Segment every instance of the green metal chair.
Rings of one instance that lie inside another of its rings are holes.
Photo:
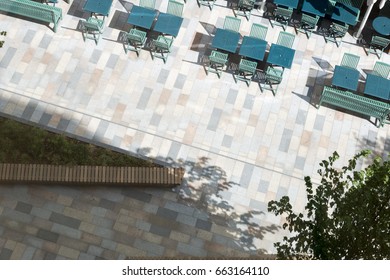
[[[301,21],[297,30],[305,33],[309,39],[312,33],[315,29],[317,25],[319,18],[319,16],[313,16],[303,13],[302,14]]]
[[[269,84],[268,85],[269,87],[265,89],[267,89],[271,90],[274,96],[275,96],[279,86],[282,80],[284,70],[281,68],[277,68],[270,66],[268,66],[266,70],[265,77],[265,85]],[[274,90],[273,86],[276,85],[276,87]]]
[[[356,55],[349,53],[344,53],[342,60],[340,65],[356,69],[360,59],[360,57]]]
[[[271,26],[274,27],[274,25],[278,25],[281,26],[284,31],[289,24],[292,16],[293,10],[292,8],[285,8],[277,6],[273,14],[273,20],[270,20]]]
[[[208,72],[216,73],[219,79],[221,77],[222,71],[224,67],[227,63],[228,59],[228,54],[222,53],[215,50],[213,50],[210,55],[209,57],[209,61],[208,68],[206,74],[210,73]]]
[[[226,16],[224,21],[224,25],[223,28],[227,30],[230,30],[235,32],[239,32],[241,21],[242,20],[234,17],[228,16]]]
[[[139,5],[139,6],[152,9],[155,9],[156,0],[140,0]]]
[[[251,27],[250,33],[249,36],[264,40],[266,39],[266,35],[268,30],[268,27],[261,25],[262,24],[253,23]]]
[[[211,9],[209,10],[212,10],[215,2],[217,0],[197,0],[198,2],[199,7],[200,5],[207,6]]]
[[[344,37],[347,32],[349,28],[349,25],[345,24],[346,25],[341,25],[336,23],[332,23],[328,31],[324,34],[325,39],[326,43],[328,41],[334,42],[338,48],[340,44],[341,45],[342,38]]]
[[[167,9],[167,13],[170,14],[181,17],[183,12],[184,6],[184,4],[183,3],[172,0],[169,0]]]
[[[100,38],[100,37],[103,32],[104,26],[104,20],[95,18],[96,17],[89,17],[86,21],[82,21],[82,30],[84,42],[87,39],[93,39],[97,45]]]
[[[292,48],[295,38],[295,35],[292,34],[287,32],[281,31],[278,36],[277,43],[277,44],[290,48]]]
[[[154,47],[152,51],[152,57],[154,60],[154,57],[162,58],[165,64],[168,57],[168,55],[171,51],[171,47],[173,43],[174,39],[172,38],[166,37],[160,34],[156,40],[154,40]]]
[[[127,35],[126,33],[125,50],[126,54],[128,50],[134,51],[138,54],[136,55],[139,56],[139,53],[145,44],[146,40],[146,37],[147,33],[143,31],[135,29],[131,29],[129,33]]]
[[[390,73],[390,65],[383,62],[377,61],[376,62],[373,69],[372,74],[383,77],[387,79],[389,77]]]
[[[369,49],[367,53],[367,54],[371,53],[375,53],[380,59],[383,52],[387,47],[390,43],[390,39],[381,37],[382,36],[373,36],[369,45]],[[380,50],[379,51],[379,52],[376,51]]]
[[[238,15],[243,16],[247,18],[248,21],[249,19],[252,11],[256,2],[256,0],[239,0],[235,14]]]
[[[238,71],[235,77],[236,80],[240,80],[246,82],[249,88],[250,83],[252,80],[256,72],[257,64],[257,62],[251,61],[245,59],[241,59],[240,63],[239,64]]]

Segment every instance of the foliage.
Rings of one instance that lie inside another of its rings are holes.
[[[89,144],[69,138],[63,135],[49,132],[39,128],[22,124],[8,119],[0,118],[0,162],[13,163],[59,164],[78,165],[98,165],[121,166],[155,166],[151,162],[133,157]]]
[[[319,186],[313,186],[310,176],[305,178],[307,196],[306,213],[295,214],[287,196],[282,197],[279,201],[270,201],[267,210],[277,215],[286,214],[286,220],[282,228],[287,228],[292,233],[290,237],[284,237],[282,242],[275,243],[279,258],[284,259],[390,259],[390,161],[385,161],[378,157],[374,159],[372,164],[362,170],[356,170],[357,161],[368,156],[371,152],[364,150],[350,159],[348,165],[339,169],[333,168],[334,162],[340,157],[335,151],[330,158],[320,163],[321,169],[317,171],[321,177],[321,182]]]
[[[7,32],[5,31],[0,31],[0,36],[6,36]],[[2,40],[0,40],[0,48],[2,48],[4,43],[4,41]]]

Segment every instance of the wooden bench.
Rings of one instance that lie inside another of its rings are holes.
[[[342,108],[362,114],[367,116],[376,118],[379,122],[379,126],[383,126],[385,122],[388,123],[387,119],[390,113],[390,104],[376,100],[363,96],[350,92],[337,89],[331,87],[325,86],[322,93],[318,106],[318,109],[323,102],[334,105],[338,107]]]
[[[161,185],[165,186],[180,185],[184,174],[184,170],[180,168],[146,167],[122,167],[100,166],[67,166],[39,164],[16,164],[0,163],[0,183],[15,183],[19,182],[28,183],[38,183],[43,184],[47,183],[66,184],[96,184],[125,185],[138,185],[142,184],[151,185]]]
[[[62,9],[60,8],[36,2],[29,0],[0,0],[0,11],[6,12],[19,15],[54,24],[53,29],[56,33],[59,22],[62,18]]]

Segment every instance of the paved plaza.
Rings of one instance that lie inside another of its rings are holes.
[[[2,115],[139,157],[152,159],[163,166],[184,167],[186,172],[181,186],[166,189],[107,186],[74,186],[2,185],[0,189],[0,259],[123,259],[141,257],[212,257],[263,258],[274,253],[273,243],[280,240],[286,232],[281,228],[283,219],[267,213],[267,203],[288,194],[297,211],[302,211],[305,203],[304,176],[312,176],[315,183],[319,182],[317,171],[319,162],[337,151],[340,155],[340,166],[361,149],[367,148],[384,157],[390,152],[390,125],[378,128],[366,117],[325,105],[318,109],[314,106],[325,85],[330,85],[335,65],[340,64],[343,53],[348,52],[361,56],[359,66],[361,91],[367,73],[379,59],[374,54],[368,55],[350,34],[346,35],[340,47],[326,41],[317,31],[308,39],[304,33],[297,34],[291,25],[286,30],[297,35],[293,47],[296,51],[292,68],[285,70],[283,80],[276,95],[267,90],[261,91],[259,85],[265,63],[259,63],[259,73],[249,87],[243,82],[235,82],[233,75],[240,57],[232,55],[228,67],[220,79],[213,73],[206,74],[205,69],[215,28],[223,26],[225,15],[234,16],[229,1],[217,0],[212,11],[190,0],[185,3],[182,26],[165,65],[160,58],[152,59],[149,49],[156,34],[150,31],[146,46],[137,58],[136,52],[125,53],[121,37],[131,27],[126,21],[131,6],[140,2],[115,0],[99,43],[89,40],[84,42],[79,21],[90,16],[82,10],[85,0],[74,0],[69,4],[60,0],[57,6],[63,9],[63,18],[56,34],[45,24],[28,19],[0,13],[0,30],[7,30],[4,47],[0,51],[0,111]],[[266,39],[269,45],[276,42],[281,27],[272,27],[261,11],[255,9],[249,21],[241,17],[240,36],[249,35],[251,23],[260,23],[269,27]],[[157,0],[157,9],[164,12],[168,1]],[[384,54],[379,60],[390,64],[390,55]],[[370,35],[370,21],[364,34]]]

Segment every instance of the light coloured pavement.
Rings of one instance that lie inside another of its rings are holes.
[[[361,149],[368,148],[385,157],[390,151],[390,126],[378,128],[366,117],[345,112],[325,105],[318,109],[313,105],[318,99],[324,85],[330,85],[335,65],[340,64],[343,53],[350,52],[361,56],[358,68],[361,75],[360,89],[362,90],[367,70],[372,69],[378,57],[367,54],[348,33],[338,49],[334,43],[326,43],[321,35],[313,34],[309,40],[303,33],[297,34],[293,47],[296,51],[292,69],[287,69],[276,96],[269,91],[261,92],[257,80],[248,86],[242,82],[235,83],[232,75],[239,59],[233,56],[228,68],[219,80],[215,74],[206,75],[204,67],[216,27],[222,27],[225,16],[234,14],[226,1],[218,0],[212,11],[205,7],[198,7],[195,1],[188,0],[184,9],[184,21],[166,64],[160,59],[152,59],[149,51],[150,39],[138,58],[135,52],[125,53],[120,38],[131,27],[125,22],[132,3],[115,0],[102,37],[97,46],[92,40],[84,42],[79,27],[80,20],[89,16],[82,10],[85,0],[74,0],[71,4],[61,1],[57,6],[62,8],[64,17],[56,34],[44,24],[0,13],[0,30],[7,30],[6,44],[0,51],[0,111],[3,115],[140,157],[147,157],[167,166],[183,166],[186,170],[185,179],[180,187],[167,190],[101,186],[89,187],[10,185],[0,187],[0,259],[92,259],[96,258],[117,259],[144,256],[183,257],[258,257],[265,253],[274,253],[273,243],[282,238],[281,219],[267,213],[267,201],[289,195],[297,211],[302,211],[305,201],[304,176],[312,176],[317,183],[318,163],[336,151],[341,155],[340,166]],[[255,11],[248,21],[242,17],[241,36],[249,34],[251,24],[255,22],[269,26],[267,40],[269,44],[276,42],[281,27],[272,28],[260,11]],[[167,1],[156,1],[159,11],[166,11]],[[390,63],[389,54],[383,54],[381,61]],[[286,31],[296,33],[291,25]],[[264,70],[264,62],[258,67]]]

